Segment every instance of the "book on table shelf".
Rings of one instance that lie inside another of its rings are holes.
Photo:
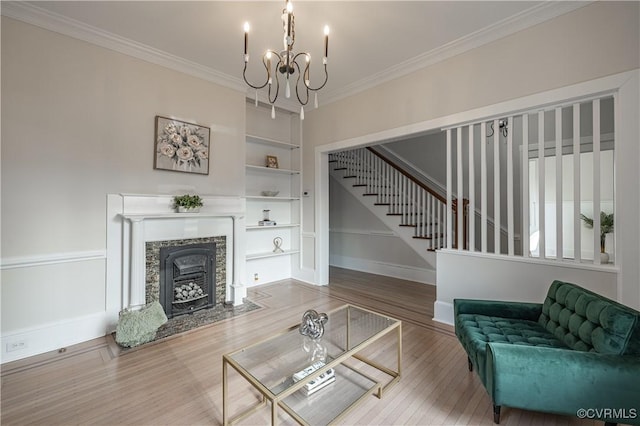
[[[269,220],[262,220],[258,222],[259,227],[260,226],[276,226],[277,223],[275,221]]]
[[[305,395],[308,396],[327,386],[335,381],[335,374],[334,369],[330,368],[315,379],[306,384],[302,389]],[[292,377],[293,381],[297,382],[303,379],[324,367],[325,363],[321,361],[319,361],[304,369],[296,373]]]

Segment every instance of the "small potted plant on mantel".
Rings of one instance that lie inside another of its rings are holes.
[[[609,256],[605,249],[606,238],[606,234],[613,232],[614,228],[614,217],[613,213],[608,214],[604,212],[600,212],[600,242],[601,254],[600,252],[601,263],[609,263]],[[589,228],[593,228],[593,219],[581,214],[581,218],[585,224]]]
[[[203,202],[200,196],[196,195],[192,195],[186,194],[187,195],[174,196],[174,205],[179,213],[195,213],[199,212],[199,208],[203,206]]]

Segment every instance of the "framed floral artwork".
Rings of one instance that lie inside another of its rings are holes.
[[[210,128],[160,116],[155,116],[155,138],[154,169],[167,170],[208,175],[209,171]]]

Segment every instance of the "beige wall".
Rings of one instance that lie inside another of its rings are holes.
[[[640,68],[640,2],[596,2],[587,6],[407,75],[309,112],[304,122],[304,187],[315,188],[315,148],[329,143],[344,147],[350,139],[366,140],[371,135],[506,101]],[[317,237],[322,236],[323,229],[314,229],[315,217],[310,214],[304,216],[305,229],[314,230]],[[632,307],[639,303],[637,280],[630,295]],[[630,273],[625,272],[631,283],[638,274],[637,264]],[[638,253],[636,247],[628,253]],[[634,205],[632,211],[638,211],[638,206]],[[629,139],[628,144],[638,140]],[[305,206],[305,212],[312,211]]]
[[[52,256],[106,250],[106,193],[152,193],[171,194],[189,191],[217,195],[242,195],[244,191],[244,154],[245,98],[243,93],[223,87],[68,37],[3,17],[2,22],[2,260]],[[2,270],[2,333],[104,311],[104,260]],[[210,172],[208,176],[153,170],[154,138],[154,119],[156,115],[169,116],[211,127]]]
[[[638,68],[640,64],[639,31],[640,4],[636,2],[598,2],[543,23],[363,92],[309,112],[304,122],[304,153],[305,187],[314,188],[314,147],[416,123],[568,85]],[[314,219],[308,215],[305,219],[305,226],[312,226]]]
[[[304,122],[305,145],[319,145],[351,138],[476,108],[637,68],[640,61],[639,2],[598,2],[470,51],[363,92],[309,112]]]

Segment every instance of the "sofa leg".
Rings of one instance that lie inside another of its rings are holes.
[[[468,359],[468,368],[471,373],[473,370],[473,365],[471,360],[469,356]]]
[[[500,412],[501,406],[493,404],[493,410],[494,422],[495,424],[499,424],[500,422]]]
[[[617,423],[615,422],[606,422],[605,420],[604,425],[605,426],[617,426]]]

